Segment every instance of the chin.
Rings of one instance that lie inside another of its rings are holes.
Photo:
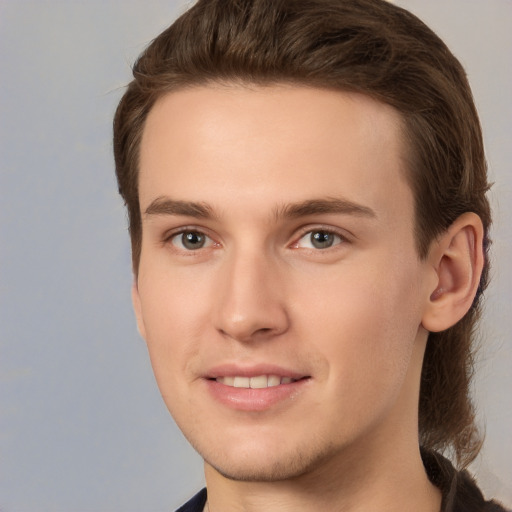
[[[257,482],[274,482],[294,479],[315,471],[315,468],[323,466],[326,459],[332,456],[334,450],[330,447],[319,450],[312,446],[308,446],[301,449],[294,449],[287,452],[277,453],[276,450],[262,452],[261,448],[256,454],[233,451],[227,456],[223,454],[204,454],[199,451],[205,462],[226,478],[234,481]]]

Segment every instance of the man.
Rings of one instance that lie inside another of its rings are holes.
[[[486,253],[490,213],[486,193],[488,186],[480,126],[464,71],[440,39],[411,14],[382,0],[200,0],[147,48],[134,67],[134,78],[120,103],[114,123],[114,148],[119,186],[129,212],[134,274],[133,301],[140,332],[146,341],[160,391],[174,419],[205,462],[206,488],[180,510],[212,511],[442,511],[504,510],[485,499],[467,473],[457,471],[438,452],[451,452],[461,470],[476,457],[481,444],[469,395],[473,333],[488,272]]]

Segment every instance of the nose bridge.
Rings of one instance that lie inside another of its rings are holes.
[[[242,341],[247,341],[256,337],[276,335],[285,331],[288,325],[288,318],[286,313],[282,288],[280,284],[279,272],[277,259],[263,250],[252,247],[237,247],[230,251],[223,262],[223,267],[219,275],[219,291],[216,316],[217,329],[227,336]]]

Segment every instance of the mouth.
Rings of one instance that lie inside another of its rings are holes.
[[[297,378],[275,375],[265,375],[265,374],[251,377],[243,376],[224,376],[211,379],[223,385],[235,388],[258,389],[263,389],[293,383],[308,377]]]
[[[307,385],[312,381],[311,376],[302,374],[271,365],[256,365],[250,368],[236,365],[225,365],[214,368],[205,379],[210,394],[217,402],[234,410],[249,412],[261,412],[278,407],[296,404],[297,397],[311,386]]]

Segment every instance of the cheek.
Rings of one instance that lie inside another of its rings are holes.
[[[187,376],[191,374],[188,364],[195,359],[200,349],[199,345],[200,333],[205,331],[205,321],[208,317],[207,303],[204,284],[201,280],[197,280],[167,272],[160,272],[155,268],[143,274],[139,282],[139,291],[146,335],[146,340],[152,366],[159,386],[163,395],[169,386],[174,386],[180,374],[180,381],[187,381]]]
[[[197,320],[208,301],[208,276],[191,267],[186,271],[177,271],[167,262],[161,262],[155,257],[152,262],[142,266],[139,281],[139,291],[147,332],[154,335],[147,337],[164,342],[165,339],[172,340],[178,335],[188,337],[193,326],[197,324]]]
[[[417,272],[412,264],[408,268],[403,265],[394,270],[384,266],[365,262],[359,267],[352,266],[349,272],[343,269],[337,272],[331,272],[322,279],[318,275],[308,283],[309,293],[297,294],[304,298],[294,317],[303,325],[302,330],[308,332],[307,338],[314,341],[317,348],[331,364],[330,369],[331,377],[346,383],[357,381],[364,386],[384,380],[401,380],[407,369],[420,322],[419,308],[415,307],[418,293],[412,283]],[[308,318],[307,325],[302,319]]]

